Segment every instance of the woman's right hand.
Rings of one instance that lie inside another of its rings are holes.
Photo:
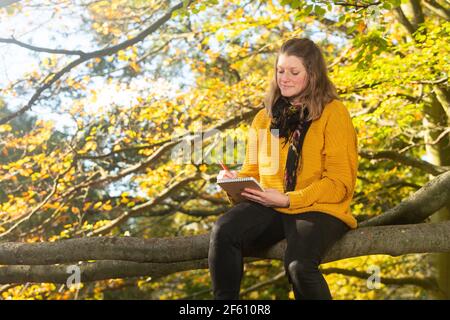
[[[229,179],[236,178],[238,177],[237,172],[238,171],[233,170],[227,171],[229,170],[220,170],[218,175],[217,178],[218,179]]]

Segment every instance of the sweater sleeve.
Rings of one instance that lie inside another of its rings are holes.
[[[259,173],[258,158],[258,131],[259,129],[257,125],[259,116],[265,110],[261,110],[254,118],[247,134],[245,156],[243,164],[241,170],[237,173],[238,177],[253,177],[259,181],[260,177]]]
[[[247,135],[246,140],[245,156],[243,164],[241,168],[237,173],[238,178],[245,177],[253,177],[259,181],[260,179],[258,163],[258,126],[257,126],[261,112],[265,112],[264,108],[263,110],[256,114],[252,122]],[[227,199],[232,205],[236,204],[228,194],[225,195]]]
[[[350,114],[343,104],[339,104],[330,113],[324,131],[324,169],[321,180],[315,182],[303,189],[287,192],[290,202],[289,209],[296,209],[311,206],[314,202],[323,203],[339,203],[347,199],[352,197],[356,181],[357,155],[357,146],[356,133],[351,120]]]

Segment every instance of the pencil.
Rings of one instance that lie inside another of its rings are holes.
[[[218,161],[222,168],[227,171],[230,172],[229,168],[219,160],[220,161]]]

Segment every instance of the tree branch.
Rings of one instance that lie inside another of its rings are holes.
[[[431,80],[427,80],[411,81],[412,84],[440,84],[444,83],[448,81],[448,77],[446,76],[443,77],[439,79]]]
[[[450,21],[450,9],[444,7],[434,0],[424,0],[423,2],[426,8],[442,18],[446,19],[444,20]]]
[[[141,204],[134,207],[129,211],[125,212],[115,219],[106,225],[89,233],[88,236],[94,236],[104,234],[108,232],[115,227],[123,223],[128,220],[128,218],[132,217],[140,213],[151,209],[153,206],[158,204],[165,199],[172,193],[180,189],[185,186],[189,183],[198,179],[198,176],[188,177],[180,181],[179,181],[168,187],[159,194],[157,198],[151,200]]]
[[[240,291],[239,295],[242,297],[243,296],[249,293],[257,290],[261,288],[269,285],[279,281],[280,280],[284,279],[285,275],[285,273],[284,271],[279,273],[273,277],[265,281],[263,281],[247,288]]]
[[[450,171],[447,171],[429,182],[419,190],[413,194],[406,200],[403,201],[395,207],[380,215],[363,222],[359,226],[363,227],[368,226],[384,225],[407,224],[412,224],[421,222],[441,208],[447,205],[450,201]]]
[[[34,282],[65,283],[69,275],[65,263],[80,261],[104,260],[80,265],[81,281],[85,282],[108,279],[141,276],[159,277],[181,271],[208,268],[207,258],[209,242],[209,233],[198,236],[170,238],[144,239],[124,237],[119,238],[105,237],[72,239],[46,243],[0,243],[0,266],[0,284]],[[387,254],[395,256],[412,253],[439,252],[450,252],[450,221],[436,223],[426,223],[413,225],[369,227],[349,231],[344,237],[331,247],[325,255],[322,263],[359,256],[378,254]],[[245,257],[254,257],[245,260],[252,261],[256,259],[283,259],[286,244],[284,240],[268,249],[257,252],[245,252]]]
[[[404,26],[411,35],[415,32],[416,29],[414,27],[405,15],[403,11],[400,6],[399,6],[394,9],[394,11],[395,13],[399,22]]]
[[[412,285],[419,286],[427,290],[438,290],[437,282],[435,278],[431,278],[408,277],[396,278],[380,277],[380,283],[387,285]],[[329,268],[320,268],[322,274],[328,275],[329,274],[339,274],[347,276],[356,277],[364,280],[369,278],[372,274],[356,270],[331,267]],[[245,289],[240,292],[240,297],[251,292],[280,281],[286,276],[286,275],[284,270],[273,277],[265,281],[256,284],[250,287]]]
[[[438,290],[437,283],[435,278],[428,278],[408,277],[396,278],[380,277],[380,283],[388,285],[412,285],[419,286],[425,289],[430,290]],[[361,279],[367,279],[373,274],[365,272],[356,270],[337,268],[322,268],[321,271],[324,274],[333,274],[333,273],[360,278]]]
[[[367,159],[389,159],[405,165],[417,168],[422,170],[435,176],[439,175],[446,172],[450,170],[448,167],[438,166],[423,160],[412,158],[402,155],[397,152],[393,151],[384,151],[374,152],[364,151],[360,151],[359,154],[363,157]]]
[[[359,4],[355,3],[341,2],[334,2],[334,5],[344,6],[348,7],[363,8],[365,9],[371,6],[376,6],[383,3],[380,1],[376,2],[367,4]]]
[[[423,12],[422,7],[420,3],[420,0],[410,0],[411,8],[412,6],[413,18],[413,24],[415,29],[417,29],[421,23],[422,24],[425,21]]]
[[[14,44],[27,49],[37,52],[43,52],[56,54],[71,55],[75,55],[82,56],[86,55],[86,53],[80,50],[75,50],[55,49],[39,47],[27,44],[23,42],[17,40],[13,37],[11,37],[11,39],[4,38],[0,38],[0,43]]]
[[[73,163],[63,172],[58,174],[56,178],[54,179],[53,184],[52,190],[50,192],[41,203],[40,203],[33,209],[29,212],[24,213],[17,218],[12,221],[6,221],[5,223],[1,223],[0,226],[3,226],[12,222],[16,222],[15,224],[5,231],[0,233],[0,239],[1,239],[7,236],[25,222],[30,220],[30,218],[38,212],[43,206],[49,202],[49,201],[54,195],[56,193],[60,178],[65,176],[64,175],[72,169]]]

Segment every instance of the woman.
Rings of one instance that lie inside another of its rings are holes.
[[[220,170],[218,178],[253,177],[259,180],[265,191],[260,191],[245,189],[242,195],[247,201],[236,204],[217,220],[211,234],[208,260],[215,299],[238,299],[241,279],[243,274],[243,256],[247,251],[269,247],[284,239],[288,240],[284,260],[285,269],[296,299],[332,299],[327,283],[318,268],[326,251],[349,230],[356,228],[357,224],[349,209],[355,187],[357,167],[357,143],[356,134],[348,110],[338,99],[335,88],[327,76],[326,64],[320,49],[312,40],[294,38],[285,42],[278,53],[275,65],[275,74],[265,102],[265,108],[258,112],[251,125],[251,130],[266,132],[266,136],[279,144],[278,153],[270,155],[279,161],[278,169],[270,172],[262,162],[264,149],[260,147],[262,141],[258,141],[258,148],[247,145],[245,160],[240,172]],[[255,135],[260,139],[265,135]]]

